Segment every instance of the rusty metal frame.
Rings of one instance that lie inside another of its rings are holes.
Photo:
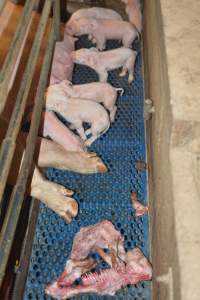
[[[54,41],[59,37],[60,15],[60,5],[56,4],[60,0],[45,0],[44,6],[38,27],[23,77],[17,97],[16,102],[5,138],[2,143],[0,151],[0,201],[1,201],[11,164],[16,144],[16,139],[19,132],[22,119],[28,95],[37,61],[42,40],[46,27],[52,4],[54,4],[54,15],[53,22],[50,34],[49,33],[48,44],[45,53],[35,100],[30,129],[27,140],[26,146],[23,157],[22,162],[16,184],[12,193],[10,202],[1,232],[0,241],[0,286],[3,280],[16,229],[25,192],[28,176],[31,168],[38,131],[44,100],[44,96],[47,83],[51,60],[53,55]],[[32,222],[30,218],[28,222]]]

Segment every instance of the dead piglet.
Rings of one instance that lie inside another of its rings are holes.
[[[64,82],[60,83],[62,84],[50,86],[47,91],[46,98],[46,108],[57,112],[61,114],[68,122],[70,122],[73,128],[76,129],[80,136],[85,142],[85,146],[90,146],[95,140],[108,130],[110,126],[110,122],[108,114],[106,110],[99,104],[89,100],[82,100],[78,98],[70,98],[66,95]],[[83,124],[85,122],[91,124],[91,126],[88,130],[84,131]],[[91,137],[87,138],[88,135],[91,135]]]
[[[110,111],[110,116],[111,122],[113,122],[117,108],[115,104],[117,99],[117,91],[119,90],[123,92],[123,89],[118,88],[120,89],[115,88],[111,85],[108,83],[99,82],[95,82],[84,84],[74,85],[69,81],[66,80],[65,83],[66,88],[66,92],[70,97],[75,98],[79,98],[85,100],[85,99],[101,103]]]
[[[76,36],[86,35],[90,35],[93,41],[95,41],[97,45],[97,48],[101,50],[105,49],[106,40],[122,40],[123,46],[129,48],[132,44],[136,37],[139,36],[137,31],[134,25],[125,21],[113,20],[95,19],[81,18],[70,22],[70,29],[72,34]],[[68,28],[66,25],[66,30]]]
[[[86,48],[71,52],[71,56],[74,63],[85,65],[90,67],[96,71],[99,76],[99,80],[102,82],[106,82],[108,77],[108,71],[116,69],[122,67],[122,71],[119,76],[124,76],[128,73],[129,74],[128,79],[129,82],[132,82],[134,78],[134,68],[137,52],[128,48],[121,47],[117,49],[101,52],[95,48],[85,49]]]

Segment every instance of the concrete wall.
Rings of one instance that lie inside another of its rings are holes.
[[[154,299],[159,300],[171,299],[200,300],[200,294],[200,196],[200,162],[200,110],[199,91],[200,73],[198,68],[200,27],[199,22],[200,3],[195,1],[163,0],[146,0],[144,7],[144,65],[146,88],[146,97],[154,100],[155,112],[146,127],[149,134],[150,182],[150,200],[151,206],[150,210],[151,222],[152,252],[152,258],[154,269],[153,289]]]

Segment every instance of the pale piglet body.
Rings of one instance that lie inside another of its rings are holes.
[[[64,36],[64,40],[60,42],[56,42],[52,66],[51,70],[50,81],[50,85],[57,83],[65,79],[67,79],[71,80],[72,76],[73,68],[73,62],[70,56],[70,54],[74,49],[74,44],[76,39],[70,36],[65,33]]]
[[[42,123],[40,127],[41,128],[40,133],[45,137],[49,137],[54,141],[60,145],[67,151],[83,152],[84,150],[83,145],[79,137],[72,132],[56,117],[54,113],[49,111],[45,111],[42,115]]]
[[[74,62],[79,64],[86,65],[90,67],[96,71],[99,76],[99,80],[102,82],[106,82],[108,77],[108,71],[116,69],[122,67],[122,71],[119,76],[124,76],[128,73],[129,75],[128,80],[129,82],[133,81],[134,77],[133,72],[134,72],[134,68],[137,52],[127,48],[122,47],[117,49],[101,52],[99,52],[96,48],[84,49],[77,50],[72,52],[71,56]]]
[[[69,22],[72,20],[76,20],[84,17],[89,18],[96,18],[109,19],[122,20],[122,17],[115,11],[111,9],[99,7],[91,7],[93,8],[80,9],[73,13],[69,21]]]
[[[113,123],[115,115],[117,109],[116,105],[115,105],[117,97],[117,89],[113,87],[108,83],[98,82],[94,82],[86,84],[74,85],[72,85],[70,81],[65,81],[66,87],[66,92],[70,97],[77,98],[85,99],[101,103],[109,110],[110,114],[110,118]],[[118,89],[121,90],[123,89]]]
[[[125,21],[114,20],[96,19],[81,18],[77,20],[73,20],[68,24],[66,26],[66,31],[71,34],[76,36],[87,35],[97,44],[97,48],[101,50],[105,48],[106,40],[122,40],[123,46],[129,48],[132,44],[135,39],[138,35],[138,31],[136,29],[133,24]]]
[[[68,122],[70,122],[74,129],[76,129],[80,136],[85,142],[85,145],[89,146],[102,134],[108,130],[110,125],[109,117],[107,111],[100,104],[87,100],[82,101],[82,99],[74,98],[69,98],[65,91],[65,84],[60,83],[62,84],[50,86],[47,91],[46,98],[46,108],[60,113]],[[91,124],[91,128],[85,131],[84,132],[83,123],[85,122]],[[86,136],[92,134],[92,135],[88,140]]]

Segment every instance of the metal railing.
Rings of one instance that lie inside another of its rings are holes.
[[[44,96],[46,88],[55,41],[60,38],[60,0],[45,0],[44,6],[42,12],[37,30],[22,80],[5,137],[1,143],[0,154],[0,209],[9,173],[12,168],[12,161],[16,146],[17,137],[19,133],[24,112],[35,69],[42,41],[46,28],[52,6],[53,4],[53,20],[44,57],[35,99],[30,128],[25,147],[19,173],[11,197],[2,228],[0,238],[0,287],[3,280],[13,241],[25,194],[28,177],[32,164],[36,140],[38,133],[40,119],[44,102]],[[29,25],[33,8],[36,1],[32,0],[27,0],[24,9],[22,16],[13,39],[5,61],[0,73],[0,112],[4,108],[9,90],[9,81],[5,82],[11,74],[15,64],[20,47],[27,29]]]

